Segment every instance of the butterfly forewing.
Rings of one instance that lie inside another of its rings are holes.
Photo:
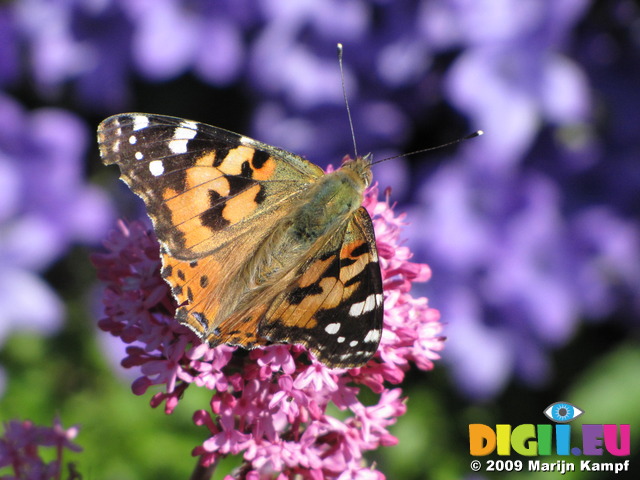
[[[192,121],[155,115],[137,114],[125,114],[108,118],[98,128],[98,138],[102,157],[105,164],[117,163],[121,170],[121,178],[144,200],[159,239],[174,257],[186,260],[197,259],[224,245],[250,227],[252,219],[270,213],[289,198],[300,192],[300,186],[323,174],[321,169],[286,152],[228,131]]]
[[[268,247],[278,232],[286,230],[295,218],[292,213],[299,204],[310,201],[309,187],[325,174],[319,167],[291,153],[228,131],[197,122],[166,116],[133,113],[113,116],[101,123],[97,133],[104,164],[118,164],[121,177],[144,201],[161,245],[163,264],[162,273],[180,306],[175,317],[213,345],[225,343],[251,348],[269,341],[306,344],[326,365],[345,367],[362,365],[375,353],[380,339],[382,320],[382,286],[371,220],[362,206],[338,226],[333,227],[304,252],[289,262],[281,250],[275,267],[270,264]],[[253,272],[255,254],[260,259],[263,272]],[[256,287],[254,283],[262,277],[274,279]]]

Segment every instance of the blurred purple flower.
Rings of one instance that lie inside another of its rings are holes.
[[[69,30],[69,34],[85,50],[86,60],[75,70],[68,72],[68,83],[74,86],[78,103],[98,111],[114,112],[124,109],[131,103],[131,71],[133,67],[131,47],[133,34],[133,27],[122,9],[129,3],[110,0],[96,0],[87,2],[76,2],[71,11],[71,17],[68,24],[57,26]]]
[[[0,6],[0,88],[15,81],[18,77],[20,72],[18,37],[15,24],[9,10],[4,6]]]
[[[47,95],[56,94],[66,81],[79,75],[91,65],[91,53],[87,44],[79,41],[70,29],[73,16],[73,2],[69,4],[61,2],[49,2],[41,0],[27,0],[12,4],[12,15],[21,35],[21,39],[28,49],[29,59],[29,74],[33,76],[37,86]]]
[[[176,306],[160,273],[159,247],[154,237],[141,223],[121,224],[105,243],[107,253],[93,255],[99,278],[106,282],[104,298],[106,316],[99,323],[100,328],[130,344],[122,364],[126,367],[139,366],[143,375],[132,384],[133,393],[141,395],[152,385],[164,385],[165,391],[154,395],[150,403],[155,407],[164,403],[166,412],[171,413],[188,387],[193,384],[214,390],[209,411],[199,410],[194,415],[195,424],[207,427],[211,436],[193,451],[203,466],[212,465],[225,455],[243,454],[242,476],[249,478],[273,477],[278,473],[284,478],[303,476],[313,478],[352,478],[372,476],[383,479],[382,474],[364,465],[363,452],[398,443],[387,429],[406,409],[400,389],[388,389],[387,385],[400,383],[411,362],[421,369],[431,369],[443,346],[438,312],[429,307],[425,298],[413,298],[409,292],[413,283],[427,280],[431,274],[427,266],[411,262],[410,250],[398,244],[403,221],[386,202],[378,201],[375,186],[366,193],[364,204],[373,217],[380,257],[385,297],[385,323],[379,352],[366,366],[354,369],[330,369],[319,363],[300,345],[272,345],[247,352],[224,345],[211,349],[172,317]],[[365,406],[357,396],[364,385],[380,396],[376,404]],[[326,411],[330,402],[346,413],[343,420],[332,417]]]
[[[522,161],[544,122],[556,125],[571,125],[587,121],[591,103],[588,82],[583,71],[577,64],[561,53],[570,30],[588,6],[588,0],[571,0],[559,3],[548,0],[540,2],[510,0],[498,3],[486,1],[476,2],[448,1],[452,20],[461,24],[459,42],[466,48],[456,60],[448,73],[446,84],[448,95],[453,105],[465,112],[475,124],[494,134],[489,135],[477,146],[474,157],[484,168],[501,170],[509,168],[509,163]]]
[[[142,75],[151,80],[165,80],[173,78],[191,70],[198,74],[204,81],[216,86],[229,84],[237,78],[244,64],[243,23],[247,22],[247,15],[256,7],[247,8],[246,2],[204,2],[198,6],[194,5],[185,6],[183,2],[172,0],[165,0],[154,3],[153,8],[149,8],[148,2],[142,1],[123,3],[123,7],[126,11],[134,27],[132,42],[133,61]]]
[[[102,111],[116,111],[127,106],[133,75],[137,72],[150,81],[168,80],[191,70],[205,81],[215,85],[227,85],[238,77],[244,64],[244,49],[243,36],[255,15],[255,6],[240,1],[212,2],[187,6],[182,2],[167,0],[152,3],[142,0],[123,2],[116,0],[53,2],[46,0],[28,0],[12,4],[0,13],[0,26],[6,15],[9,28],[3,31],[8,40],[0,48],[0,60],[7,60],[5,76],[15,79],[16,74],[10,75],[15,66],[15,44],[22,45],[27,54],[27,73],[34,78],[39,93],[46,98],[61,98],[67,86],[72,86],[80,103]]]
[[[131,26],[117,2],[110,0],[54,2],[46,0],[27,0],[11,3],[2,11],[9,19],[13,34],[12,39],[21,49],[23,65],[20,73],[28,78],[39,95],[49,100],[63,98],[71,85],[75,98],[82,104],[108,111],[125,107],[128,98],[131,66]]]
[[[420,193],[422,206],[411,211],[410,243],[414,249],[424,248],[441,281],[433,286],[432,296],[438,300],[444,317],[450,320],[447,330],[449,341],[445,359],[449,361],[459,385],[472,396],[488,398],[501,390],[514,373],[533,385],[544,383],[551,370],[547,355],[548,350],[565,344],[573,335],[580,318],[602,318],[615,313],[640,285],[640,232],[637,223],[630,222],[606,206],[579,205],[573,210],[567,211],[567,193],[556,178],[530,168],[507,173],[487,171],[466,158],[475,154],[475,148],[463,149],[458,162],[442,167],[423,184]],[[639,302],[630,302],[629,306],[637,311]],[[482,352],[482,363],[477,360],[477,352]]]
[[[446,356],[451,362],[458,381],[467,391],[482,396],[498,389],[515,371],[531,382],[542,381],[548,370],[543,349],[564,344],[572,335],[581,310],[579,285],[575,284],[574,269],[579,262],[571,248],[571,239],[558,206],[560,196],[554,183],[540,175],[523,175],[496,189],[491,180],[484,182],[458,164],[442,169],[423,185],[425,209],[414,212],[421,230],[431,232],[421,242],[435,259],[432,265],[445,274],[445,281],[437,285],[435,297],[443,302],[445,318],[453,319],[447,330],[450,348]],[[476,352],[483,352],[483,363],[468,352],[471,343],[476,345]],[[486,222],[492,217],[503,221]]]
[[[96,242],[107,229],[112,217],[109,203],[101,190],[84,183],[82,176],[82,162],[88,139],[88,132],[80,120],[70,113],[56,109],[41,109],[28,112],[7,96],[0,94],[0,336],[1,345],[13,329],[27,329],[45,334],[56,330],[61,322],[64,308],[57,296],[39,274],[61,256],[72,242]]]
[[[10,468],[13,474],[12,476],[2,476],[2,478],[13,479],[53,480],[62,478],[63,463],[62,458],[64,449],[78,452],[83,449],[71,442],[78,435],[79,427],[63,428],[58,418],[55,418],[53,427],[44,427],[35,425],[30,421],[21,421],[13,420],[5,423],[3,435],[0,439],[0,469]],[[55,447],[55,459],[47,464],[42,457],[41,447]],[[75,471],[70,463],[68,467],[70,472]]]
[[[593,206],[594,197],[572,197],[579,189],[580,174],[598,167],[597,143],[589,135],[593,113],[590,86],[585,68],[567,55],[572,30],[591,2],[580,0],[565,2],[470,2],[445,0],[431,3],[437,15],[423,17],[422,29],[435,39],[436,49],[455,46],[464,48],[449,69],[445,81],[449,100],[489,134],[464,147],[456,159],[425,180],[419,190],[419,203],[411,210],[410,245],[439,271],[439,281],[432,293],[448,323],[449,346],[446,357],[460,386],[471,396],[488,398],[501,390],[513,374],[533,385],[541,385],[551,373],[547,350],[564,345],[573,335],[581,318],[600,318],[614,313],[626,296],[640,287],[640,270],[632,260],[640,255],[638,227],[605,205]],[[539,139],[543,126],[558,131],[556,144]],[[616,197],[615,189],[599,197],[609,201]]]

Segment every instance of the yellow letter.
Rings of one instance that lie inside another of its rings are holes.
[[[532,456],[537,455],[537,446],[538,444],[536,440],[535,425],[531,424],[521,424],[514,428],[511,437],[511,445],[515,452],[524,456]]]

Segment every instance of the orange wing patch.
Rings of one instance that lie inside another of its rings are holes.
[[[261,193],[262,193],[262,186],[257,184],[248,188],[244,191],[230,198],[226,201],[222,210],[222,218],[231,224],[236,224],[256,211],[259,205],[263,201]]]
[[[165,211],[170,218],[170,223],[179,234],[180,244],[168,243],[169,250],[184,249],[198,251],[204,246],[215,232],[241,221],[254,213],[265,198],[264,187],[251,178],[254,171],[248,164],[252,157],[253,149],[246,147],[238,147],[227,155],[219,166],[215,166],[217,153],[209,153],[196,159],[195,165],[178,172],[185,177],[178,190],[168,186],[163,192]],[[238,176],[243,172],[246,176]]]
[[[221,265],[211,258],[207,258],[189,262],[176,259],[166,254],[162,254],[163,266],[161,273],[162,277],[170,284],[172,293],[179,305],[176,315],[178,319],[201,337],[209,330],[210,322],[215,318],[220,307],[220,302],[215,293],[221,278]]]
[[[176,318],[213,347],[222,343],[240,346],[247,348],[253,348],[258,345],[264,345],[267,341],[257,337],[258,323],[267,306],[258,307],[247,313],[241,318],[232,318],[216,327],[214,322],[222,305],[219,296],[216,291],[219,280],[219,273],[220,265],[213,261],[193,262],[185,262],[173,259],[165,254],[163,258],[164,266],[162,272],[163,277],[172,287],[172,292],[180,305],[176,311]]]
[[[226,174],[231,175],[243,175],[247,173],[247,168],[251,168],[251,178],[258,180],[267,180],[273,178],[275,173],[276,163],[273,157],[269,156],[266,160],[255,160],[255,154],[256,150],[252,147],[241,145],[233,149],[231,148],[220,164],[219,169]],[[249,165],[244,164],[249,160]]]

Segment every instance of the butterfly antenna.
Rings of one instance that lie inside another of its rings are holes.
[[[352,118],[346,90],[344,74],[343,65],[343,46],[340,42],[337,45],[337,52],[341,78],[341,82],[343,94],[351,132],[354,150],[355,158],[358,158],[356,140]]]
[[[372,162],[372,165],[384,162],[390,160],[426,152],[436,150],[454,145],[473,138],[483,135],[484,133],[481,129],[474,132],[465,136],[449,142],[440,145],[419,150],[382,159],[378,161]]]

